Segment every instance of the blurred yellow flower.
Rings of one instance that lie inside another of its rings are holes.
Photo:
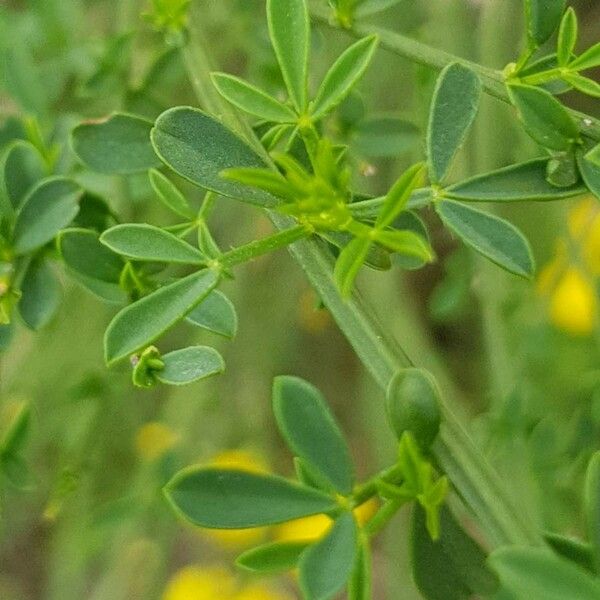
[[[231,573],[220,567],[205,567],[198,565],[185,567],[175,573],[168,583],[161,600],[235,600],[235,580]]]
[[[154,461],[162,456],[176,445],[179,439],[179,435],[162,422],[151,422],[142,426],[136,434],[135,443],[136,452],[141,459],[148,462]]]
[[[251,584],[246,587],[235,596],[235,600],[292,600],[290,596],[280,591],[259,583]]]
[[[550,300],[550,317],[553,324],[559,328],[573,335],[587,335],[591,333],[595,325],[598,306],[598,299],[593,284],[577,268],[571,267],[560,277]]]

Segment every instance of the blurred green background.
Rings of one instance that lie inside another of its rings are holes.
[[[326,525],[316,519],[259,532],[208,535],[178,521],[162,500],[161,487],[177,469],[194,462],[216,462],[291,473],[293,464],[276,433],[269,405],[272,376],[288,373],[304,377],[322,388],[348,434],[360,474],[366,475],[384,466],[394,451],[394,440],[386,425],[381,395],[287,253],[279,252],[241,268],[225,289],[239,312],[239,333],[233,342],[181,326],[163,344],[175,347],[191,342],[215,344],[228,363],[225,375],[180,389],[135,390],[126,367],[106,370],[102,356],[102,334],[114,312],[61,273],[64,301],[57,316],[45,330],[33,333],[18,324],[0,359],[0,428],[22,402],[30,403],[32,414],[25,454],[31,477],[24,490],[0,482],[0,600],[283,600],[296,598],[292,580],[259,581],[237,572],[232,565],[235,555],[259,539],[318,536]],[[512,206],[502,212],[530,237],[539,267],[538,281],[525,283],[481,261],[445,234],[433,214],[424,213],[440,260],[421,271],[366,272],[360,276],[361,287],[383,323],[399,339],[415,363],[431,369],[470,425],[471,431],[527,514],[543,529],[576,535],[582,531],[580,508],[582,477],[588,456],[600,447],[600,328],[598,290],[600,271],[600,204],[587,198],[543,206]],[[146,177],[110,178],[83,172],[69,148],[68,132],[79,121],[123,110],[153,118],[172,105],[197,104],[178,50],[169,47],[142,14],[150,8],[144,0],[4,0],[0,5],[0,146],[9,140],[17,118],[36,117],[47,140],[60,147],[59,172],[74,172],[87,188],[105,197],[122,220],[166,224],[170,218],[154,197]],[[331,137],[350,146],[358,191],[383,194],[402,169],[423,156],[423,134],[435,73],[380,50],[361,86],[326,125]],[[435,46],[499,70],[516,58],[523,43],[521,0],[404,0],[371,20]],[[208,34],[210,59],[217,68],[243,76],[278,95],[283,91],[267,35],[263,0],[192,0],[192,26],[196,18]],[[505,104],[487,98],[453,176],[457,179],[539,154]],[[402,513],[375,547],[376,598],[419,598],[411,582],[406,545],[406,514]],[[210,221],[216,237],[225,248],[270,232],[269,222],[255,211],[223,198]],[[313,73],[315,80],[350,42],[349,36],[323,26],[313,27]],[[594,0],[575,1],[585,48],[600,39],[600,5]],[[564,96],[565,103],[600,118],[600,102],[575,94]],[[197,204],[202,199],[199,190],[183,186]]]

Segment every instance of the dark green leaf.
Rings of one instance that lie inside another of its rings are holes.
[[[271,475],[262,475],[239,470],[191,467],[179,472],[166,486],[165,493],[169,501],[179,514],[196,525],[207,528],[228,529],[250,528],[283,522],[307,516],[328,512],[336,508],[337,504],[333,498],[319,491],[293,483],[283,478]]]
[[[161,370],[156,372],[156,379],[162,383],[172,385],[183,385],[195,382],[223,372],[226,367],[221,356],[215,349],[205,346],[193,346],[168,353],[160,357],[165,367]]]
[[[248,113],[270,122],[293,123],[297,120],[297,115],[288,107],[258,88],[239,78],[223,73],[212,73],[212,80],[219,93],[232,104]]]
[[[302,554],[306,549],[310,542],[273,542],[246,551],[237,558],[236,563],[239,567],[254,573],[267,574],[274,574],[281,573],[292,570],[296,568]]]
[[[556,150],[568,150],[579,137],[577,126],[563,105],[550,93],[538,87],[520,84],[509,84],[508,90],[512,102],[517,109],[520,118],[529,135],[538,143],[544,147]]]
[[[440,183],[447,175],[454,157],[464,142],[477,113],[482,91],[482,86],[478,76],[473,70],[456,63],[448,66],[443,70],[438,79],[431,106],[427,139],[427,147],[430,177],[433,183]]]
[[[557,51],[557,56],[558,64],[565,67],[570,61],[576,45],[578,34],[578,23],[576,14],[573,8],[569,7],[562,19],[559,32]]]
[[[598,166],[586,158],[585,151],[580,149],[577,153],[577,162],[582,179],[589,190],[600,200],[600,166]]]
[[[507,167],[481,175],[449,187],[444,191],[447,196],[454,199],[472,202],[503,202],[526,201],[542,201],[559,200],[584,194],[586,190],[581,182],[568,188],[556,188],[546,180],[548,158],[531,160],[530,161]]]
[[[104,120],[84,123],[76,127],[72,133],[72,142],[74,151],[82,162],[93,171],[108,174],[130,174],[144,171],[162,166],[154,151],[150,139],[150,132],[153,126],[151,122],[137,116],[121,113],[115,113]]]
[[[31,419],[31,412],[29,404],[25,402],[20,402],[15,408],[8,423],[2,423],[2,436],[0,440],[0,454],[13,455],[20,453],[23,449],[24,444],[29,431]]]
[[[277,199],[263,191],[223,179],[219,174],[227,169],[238,168],[260,168],[266,166],[258,155],[240,138],[216,119],[197,109],[186,107],[177,107],[167,111],[158,118],[151,135],[156,152],[166,164],[178,174],[199,186],[237,200],[265,207],[272,207],[278,203]]]
[[[586,475],[584,505],[588,536],[589,542],[591,543],[596,571],[600,570],[600,452],[596,452],[589,461]]]
[[[436,211],[446,226],[452,230],[460,239],[476,251],[505,269],[517,275],[525,277],[532,277],[535,269],[533,256],[528,242],[521,232],[510,223],[497,217],[475,209],[470,206],[449,200],[444,200],[436,204]]]
[[[563,557],[575,563],[591,572],[595,571],[594,557],[593,550],[590,544],[585,543],[579,540],[553,533],[546,533],[544,536],[545,541],[550,545],[553,550]]]
[[[553,600],[575,599],[580,600],[597,600],[600,596],[600,581],[579,567],[544,548],[524,547],[513,546],[501,548],[492,553],[489,559],[489,563],[498,574],[503,588],[512,593],[518,598]]]
[[[372,243],[369,239],[354,238],[342,251],[338,257],[335,265],[334,276],[337,286],[344,297],[348,297],[352,291],[357,274],[367,258]]]
[[[325,537],[307,549],[300,561],[300,585],[306,600],[330,600],[342,589],[350,577],[358,550],[357,527],[352,514],[346,513],[338,517]]]
[[[158,170],[153,169],[149,171],[150,182],[159,200],[168,208],[175,213],[187,219],[193,219],[195,215],[189,204],[184,196],[170,180]]]
[[[48,324],[57,311],[61,298],[61,289],[58,281],[47,261],[42,258],[33,259],[28,267],[21,285],[22,296],[19,302],[19,312],[26,325],[33,330],[38,330]]]
[[[324,476],[339,493],[348,495],[352,490],[354,479],[354,471],[349,450],[339,427],[325,400],[318,389],[302,379],[288,376],[275,378],[273,390],[273,408],[279,429],[292,452]]]
[[[310,46],[310,23],[306,0],[267,0],[267,13],[270,37],[288,92],[293,103],[298,112],[304,112],[307,102],[307,87],[308,65]]]
[[[540,46],[549,39],[558,27],[566,5],[566,0],[525,0],[526,15],[527,21],[527,31],[530,43],[534,47]]]
[[[161,288],[119,312],[111,322],[105,332],[104,343],[106,363],[110,365],[150,344],[183,318],[211,292],[218,283],[219,277],[213,270],[202,270]]]
[[[100,236],[100,242],[117,253],[135,260],[142,261],[174,263],[200,265],[206,263],[206,257],[198,250],[188,243],[167,231],[148,224],[122,224],[109,229]]]
[[[313,102],[311,109],[314,119],[320,119],[341,103],[352,90],[364,73],[370,63],[376,48],[378,40],[376,36],[372,35],[358,41],[345,51],[337,60],[326,75]]]
[[[44,245],[53,239],[59,231],[67,226],[77,214],[79,208],[78,204],[83,192],[76,182],[66,178],[54,177],[45,180],[32,189],[24,201],[17,214],[13,237],[13,248],[16,254],[21,255],[32,251]]]
[[[220,290],[214,290],[195,308],[188,314],[187,320],[197,326],[222,336],[229,338],[235,337],[237,331],[238,321],[237,314],[234,306],[230,300]]]
[[[6,152],[3,163],[4,191],[13,208],[18,208],[34,185],[40,181],[46,174],[46,170],[43,158],[35,147],[27,141],[18,140],[12,144]]]

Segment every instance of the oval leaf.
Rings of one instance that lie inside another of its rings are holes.
[[[123,224],[110,228],[101,235],[100,242],[118,254],[140,261],[144,261],[203,265],[206,261],[206,257],[198,250],[186,242],[171,233],[154,226],[146,224]]]
[[[448,66],[440,74],[435,89],[430,112],[427,140],[427,147],[430,177],[433,183],[440,183],[448,173],[453,159],[457,152],[464,142],[477,113],[482,91],[482,86],[478,75],[470,69],[462,65],[456,63]]]
[[[336,520],[329,531],[323,539],[307,549],[300,561],[300,585],[305,597],[309,600],[328,600],[334,597],[344,586],[350,577],[357,553],[358,547],[357,526],[351,513],[345,513]]]
[[[55,177],[43,181],[32,190],[26,198],[17,215],[13,236],[13,249],[17,255],[25,254],[44,245],[53,239],[59,231],[67,226],[77,214],[79,209],[78,203],[83,192],[77,183],[67,178]]]
[[[60,285],[50,266],[46,260],[38,258],[30,262],[21,285],[22,296],[19,302],[19,312],[27,327],[33,330],[41,329],[50,322],[57,310],[61,299],[61,290]]]
[[[165,206],[176,214],[188,219],[193,219],[195,215],[189,204],[184,196],[170,180],[158,170],[153,169],[149,171],[150,182],[158,198]]]
[[[340,494],[349,494],[352,490],[354,479],[354,472],[349,450],[337,423],[327,404],[318,389],[300,378],[288,376],[275,378],[273,389],[273,407],[279,430],[293,453],[305,461],[332,485]]]
[[[15,209],[19,207],[33,186],[45,176],[46,170],[43,159],[38,150],[30,143],[22,140],[18,140],[12,144],[7,151],[3,163],[3,172],[4,190],[11,205]]]
[[[104,338],[105,359],[108,365],[126,357],[148,345],[183,318],[212,291],[218,283],[218,275],[210,270],[202,270],[161,288],[119,312],[108,326]]]
[[[508,271],[527,278],[532,277],[535,269],[532,253],[528,242],[521,232],[509,222],[475,209],[469,206],[449,200],[445,200],[436,204],[436,211],[446,226],[450,229],[464,242],[476,251]]]
[[[322,492],[293,483],[283,478],[271,475],[264,475],[230,469],[223,469],[190,467],[179,472],[166,486],[165,493],[168,499],[177,512],[186,519],[196,525],[207,528],[228,529],[250,528],[279,523],[311,515],[329,512],[337,506],[335,500]]]
[[[297,566],[301,556],[308,546],[310,542],[273,542],[246,551],[237,558],[236,563],[238,566],[250,572],[264,574],[274,574],[281,573],[295,569]]]
[[[238,320],[236,311],[232,302],[220,290],[214,290],[195,308],[188,314],[187,319],[192,324],[222,336],[229,338],[234,338],[237,332]]]
[[[265,163],[245,142],[216,119],[199,110],[188,107],[176,107],[165,112],[157,120],[151,134],[152,141],[158,155],[172,170],[200,187],[243,202],[265,207],[275,206],[279,201],[266,192],[224,179],[219,175],[223,171],[239,167],[256,168],[265,167]]]
[[[558,27],[566,5],[566,0],[525,0],[525,5],[527,21],[527,30],[530,43],[535,47],[540,46],[549,39]]]
[[[106,174],[130,174],[144,171],[161,166],[161,162],[154,152],[150,139],[150,132],[153,126],[151,122],[137,116],[123,113],[116,113],[103,120],[83,123],[75,128],[72,133],[72,144],[75,152],[83,164],[93,171]]]
[[[377,46],[378,40],[377,36],[372,35],[357,42],[347,49],[336,61],[326,75],[320,87],[311,109],[314,119],[320,119],[341,103],[347,96],[362,76],[370,63]]]
[[[215,349],[205,346],[195,346],[177,350],[166,354],[161,357],[165,367],[156,373],[156,379],[162,383],[172,385],[183,385],[195,382],[223,372],[226,367],[222,357]]]

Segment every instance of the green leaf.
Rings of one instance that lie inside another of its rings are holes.
[[[600,168],[600,144],[589,150],[585,155],[585,159],[596,166]]]
[[[238,182],[242,184],[260,189],[272,195],[292,201],[295,199],[294,189],[281,174],[270,169],[229,169],[222,172],[221,176],[226,179]]]
[[[585,193],[587,189],[581,183],[565,188],[558,188],[549,183],[546,178],[548,158],[542,158],[502,168],[467,180],[451,186],[444,191],[445,195],[449,198],[471,202],[506,202],[559,200],[581,195]]]
[[[160,262],[199,265],[203,265],[206,261],[206,257],[198,250],[188,243],[169,232],[154,226],[146,224],[121,224],[113,227],[104,232],[100,237],[100,242],[118,254],[140,261]]]
[[[164,384],[173,385],[185,385],[222,373],[225,369],[225,364],[222,357],[215,349],[205,346],[194,346],[174,351],[161,356],[161,360],[164,364],[164,368],[155,374],[157,380]]]
[[[48,324],[57,311],[61,298],[61,287],[48,262],[42,258],[36,258],[29,264],[21,285],[22,296],[19,302],[19,312],[27,327],[33,330],[41,329]]]
[[[569,68],[578,71],[586,70],[600,66],[600,42],[591,47],[570,63]]]
[[[306,600],[328,600],[334,597],[344,586],[350,577],[357,553],[358,547],[358,537],[357,526],[351,513],[343,513],[334,523],[325,537],[307,549],[300,560],[300,586]]]
[[[184,196],[170,180],[158,170],[154,169],[149,171],[150,183],[158,198],[166,207],[176,214],[187,219],[194,219],[195,215],[189,204]]]
[[[230,103],[248,113],[270,122],[285,123],[293,123],[297,120],[297,116],[291,109],[263,91],[240,78],[224,73],[213,73],[211,77],[214,84],[220,94]]]
[[[162,166],[150,143],[150,132],[153,126],[152,122],[137,116],[123,113],[116,113],[103,120],[83,123],[75,128],[72,133],[72,142],[73,148],[78,157],[84,165],[93,171],[106,174],[118,174],[125,175],[144,171]]]
[[[570,188],[579,182],[579,174],[575,154],[572,152],[566,152],[560,153],[550,158],[547,164],[547,180],[551,185],[562,188]]]
[[[573,8],[569,7],[562,19],[559,32],[557,51],[557,56],[558,64],[565,67],[570,61],[575,49],[578,35],[578,22],[576,14]]]
[[[202,270],[161,288],[124,309],[116,315],[107,328],[104,338],[105,360],[109,366],[150,344],[183,318],[210,293],[218,283],[219,277],[213,270]]]
[[[486,555],[482,548],[469,536],[447,508],[443,507],[440,512],[441,524],[440,530],[441,534],[439,540],[433,541],[427,529],[425,512],[420,505],[415,505],[412,516],[410,543],[413,578],[419,590],[427,600],[468,600],[474,595],[488,597],[495,592],[498,585],[496,575],[486,566]]]
[[[382,207],[376,220],[375,226],[379,228],[385,228],[392,224],[395,220],[406,207],[409,199],[414,190],[422,183],[425,171],[425,167],[422,163],[418,163],[406,170],[403,174],[392,187],[386,196]]]
[[[446,226],[450,229],[465,243],[476,251],[508,271],[527,278],[532,277],[535,269],[533,256],[528,242],[521,232],[510,223],[497,217],[475,209],[467,205],[449,200],[444,200],[436,204],[436,211]]]
[[[402,231],[387,229],[389,230],[376,230],[375,238],[377,242],[389,250],[404,256],[413,257],[425,262],[432,262],[434,254],[429,244],[422,236],[411,231]]]
[[[283,478],[271,475],[264,475],[230,469],[223,470],[212,468],[189,467],[177,473],[165,488],[165,494],[172,506],[180,515],[194,524],[205,528],[232,529],[250,528],[279,523],[303,517],[329,512],[337,507],[336,501],[331,497],[319,491],[289,481]]]
[[[600,452],[596,452],[591,458],[588,464],[585,483],[584,507],[587,527],[588,539],[591,544],[596,571],[600,571]]]
[[[240,555],[236,561],[236,565],[247,571],[262,574],[277,574],[292,570],[296,568],[302,554],[308,546],[310,542],[273,542],[249,550]]]
[[[6,479],[10,485],[19,490],[30,490],[34,488],[35,484],[30,471],[27,465],[21,456],[13,454],[0,455],[0,472]]]
[[[287,444],[294,454],[299,457],[329,481],[336,491],[346,495],[351,493],[354,481],[354,471],[348,447],[341,431],[334,417],[320,391],[307,382],[297,377],[281,376],[274,379],[273,394],[273,408],[279,429]]]
[[[372,15],[388,9],[402,2],[404,0],[364,0],[359,3],[355,10],[355,17],[363,17]]]
[[[417,126],[402,119],[391,116],[384,116],[361,120],[353,133],[352,146],[356,153],[369,158],[388,157],[397,157],[401,154],[409,152],[419,147],[421,132]]]
[[[171,169],[183,177],[203,188],[240,201],[264,207],[273,207],[279,202],[276,198],[260,190],[223,179],[219,174],[227,169],[238,168],[260,168],[266,166],[259,156],[240,138],[216,119],[197,109],[186,107],[176,107],[165,112],[157,120],[151,134],[151,138],[157,154]]]
[[[347,97],[369,66],[377,46],[378,40],[377,36],[372,35],[358,41],[346,50],[335,62],[326,75],[312,104],[311,109],[313,118],[317,120],[323,117],[337,106]]]
[[[31,143],[21,140],[17,140],[8,147],[2,164],[4,191],[12,207],[16,209],[20,206],[30,190],[45,176],[46,172],[44,161],[38,150]]]
[[[124,264],[122,259],[100,243],[98,234],[93,231],[75,228],[61,231],[57,239],[59,251],[64,262],[76,279],[87,289],[101,298],[110,302],[123,303],[126,299],[125,293],[119,286],[120,277]]]
[[[427,140],[427,148],[430,177],[433,183],[440,183],[447,175],[454,157],[464,142],[478,111],[482,90],[482,86],[477,74],[470,69],[460,64],[455,63],[446,67],[441,73],[437,81],[430,112]]]
[[[549,39],[558,27],[566,5],[566,0],[525,0],[525,6],[527,22],[527,31],[530,43],[533,47],[537,47],[541,45]]]
[[[267,0],[267,13],[270,38],[290,97],[297,111],[301,113],[306,109],[307,99],[307,89],[308,63],[310,47],[310,23],[306,0]]]
[[[493,552],[489,558],[489,562],[492,567],[499,575],[503,589],[514,594],[518,598],[538,598],[546,600],[563,600],[570,598],[581,600],[594,600],[600,597],[600,581],[579,567],[543,548],[509,546],[499,549]]]
[[[579,540],[553,533],[544,533],[544,540],[550,545],[553,550],[563,557],[583,567],[591,572],[595,572],[594,558],[592,546]]]
[[[576,124],[562,104],[549,92],[537,87],[520,84],[509,84],[508,90],[511,101],[517,109],[520,119],[529,135],[538,143],[544,147],[556,150],[568,150],[579,137]]]
[[[53,239],[59,231],[67,226],[77,214],[79,209],[78,203],[83,193],[78,184],[70,179],[59,177],[53,177],[42,181],[28,194],[17,214],[13,235],[13,249],[17,255],[28,253],[44,245]]]
[[[234,338],[237,332],[238,320],[236,311],[232,302],[220,290],[214,290],[195,308],[186,317],[187,321],[197,326],[222,336],[229,338]]]
[[[587,159],[584,150],[579,149],[576,154],[579,171],[586,186],[599,200],[600,198],[600,166],[595,165],[593,162]]]
[[[350,580],[348,586],[348,600],[372,600],[372,560],[369,540],[367,536],[363,536],[360,540],[358,551]]]
[[[600,98],[600,84],[592,79],[583,76],[576,73],[568,73],[561,76],[563,80],[570,84],[572,87],[585,94],[593,97]]]
[[[334,271],[334,279],[343,297],[349,297],[352,291],[357,274],[367,257],[372,243],[371,240],[360,238],[355,238],[342,250],[336,261]]]
[[[0,455],[16,455],[22,451],[30,428],[31,418],[31,410],[29,404],[25,402],[21,402],[17,404],[8,424],[2,423],[2,435],[0,439]]]

